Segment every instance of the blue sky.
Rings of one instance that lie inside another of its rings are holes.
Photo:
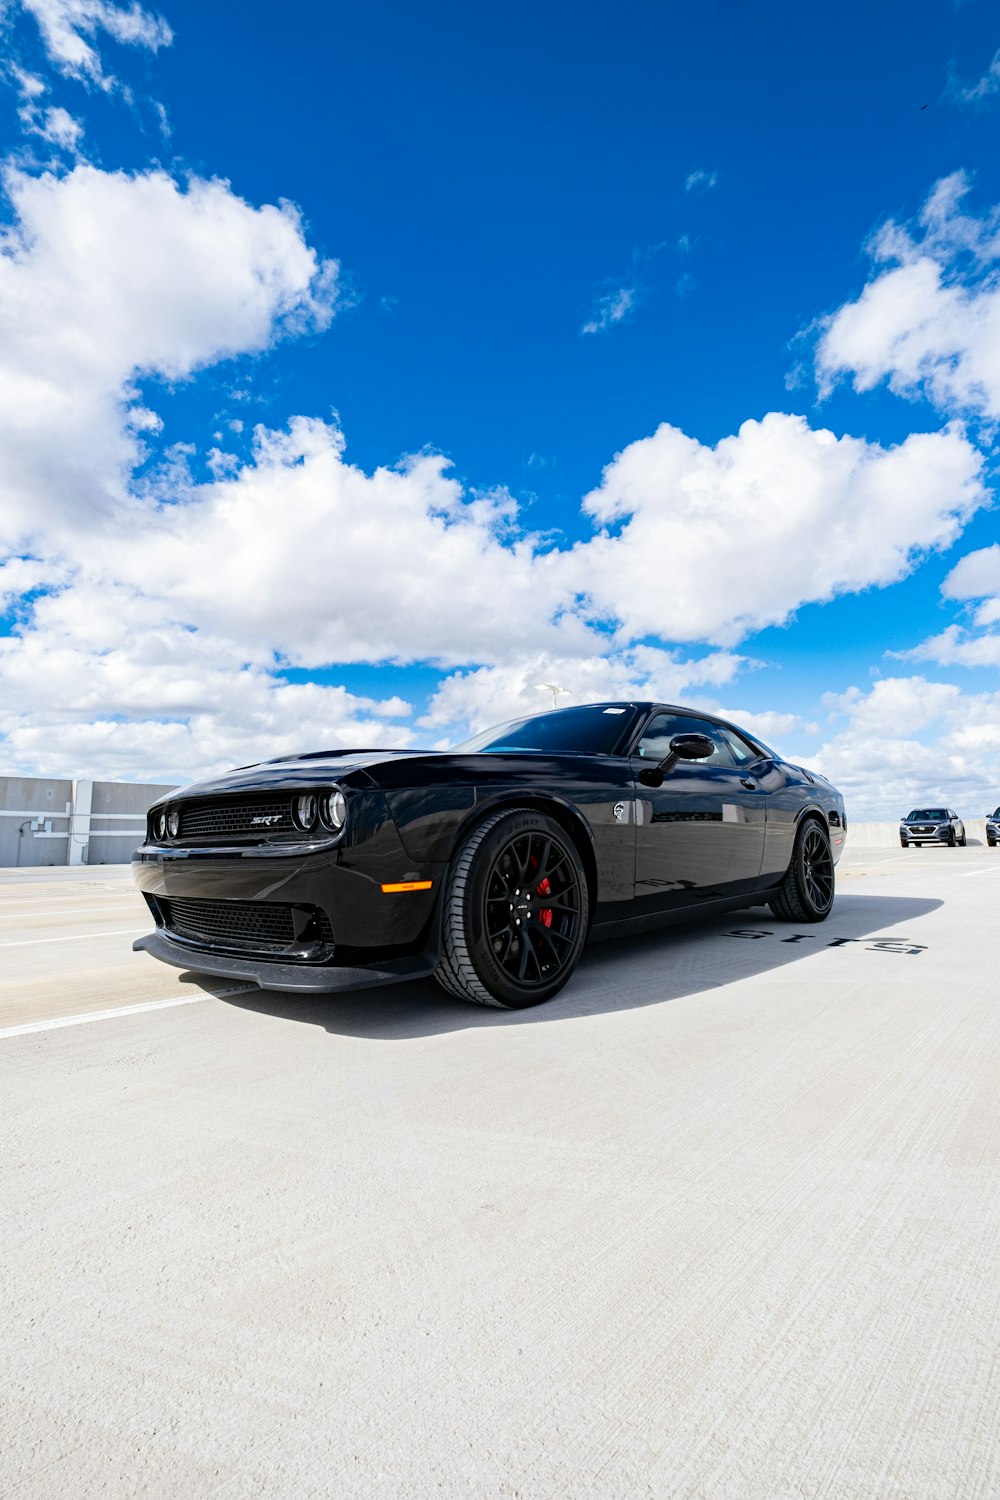
[[[9,770],[184,779],[222,764],[325,743],[447,743],[480,723],[546,704],[538,682],[556,680],[573,700],[635,692],[724,709],[842,782],[859,814],[932,795],[977,807],[1000,799],[1000,605],[993,490],[1000,395],[996,286],[1000,189],[1000,24],[987,3],[775,6],[341,4],[116,6],[109,0],[10,0],[0,6],[6,63],[0,117],[7,166],[0,327],[7,330],[0,437],[1,761]]]

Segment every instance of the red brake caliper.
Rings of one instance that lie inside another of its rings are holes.
[[[548,928],[551,928],[553,912],[551,908],[543,907],[538,909],[537,916],[540,923]],[[540,882],[536,888],[536,893],[543,897],[551,895],[551,886],[547,877]]]

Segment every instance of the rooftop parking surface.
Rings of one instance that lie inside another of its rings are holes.
[[[781,924],[764,909],[590,949],[566,991],[541,1009],[509,1014],[458,1004],[430,981],[308,1001],[180,974],[130,950],[149,920],[124,868],[0,872],[0,1075],[3,1097],[0,1233],[7,1326],[0,1397],[0,1492],[13,1497],[90,1496],[650,1496],[662,1500],[994,1500],[1000,1492],[1000,987],[995,976],[1000,849],[848,850],[833,916],[818,927]]]

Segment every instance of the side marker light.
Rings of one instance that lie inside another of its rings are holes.
[[[433,881],[426,881],[419,881],[382,884],[381,889],[383,893],[401,893],[432,889]]]

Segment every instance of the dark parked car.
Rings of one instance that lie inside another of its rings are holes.
[[[449,993],[480,1004],[517,1008],[547,1000],[570,978],[586,939],[639,931],[699,913],[768,904],[776,916],[800,923],[824,920],[834,899],[834,869],[845,839],[844,800],[825,778],[787,763],[752,736],[719,719],[655,703],[615,702],[563,709],[508,723],[447,752],[339,749],[261,763],[182,789],[150,809],[146,842],[133,858],[133,871],[157,926],[133,945],[175,966],[248,980],[268,989],[323,991],[434,974]]]
[[[994,812],[986,814],[986,836],[988,847],[995,847],[1000,840],[1000,806]]]
[[[900,823],[900,842],[903,847],[918,847],[923,844],[942,843],[951,846],[965,846],[967,841],[964,823],[953,810],[940,807],[925,809],[917,809],[908,814]]]

